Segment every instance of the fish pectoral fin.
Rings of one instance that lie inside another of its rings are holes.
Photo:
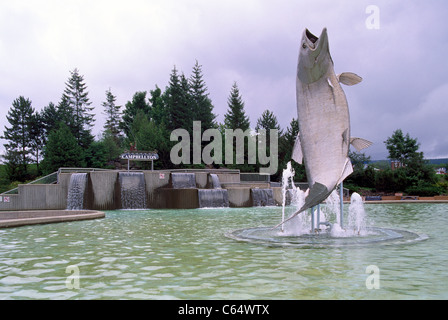
[[[362,80],[362,78],[356,74],[351,72],[344,72],[338,75],[337,74],[338,81],[343,84],[346,85],[350,86],[355,85],[361,82]]]
[[[303,155],[301,146],[300,137],[300,131],[297,135],[294,145],[292,155],[292,159],[297,162],[297,163],[302,164],[303,159]]]
[[[365,139],[361,138],[352,137],[350,140],[350,144],[354,147],[355,147],[358,152],[372,145],[373,144],[372,142]]]
[[[347,158],[341,175],[337,183],[338,184],[339,184],[347,177],[353,172],[353,168],[352,164],[350,160],[350,158]]]

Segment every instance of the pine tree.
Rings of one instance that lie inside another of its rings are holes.
[[[31,153],[34,157],[37,169],[37,174],[38,176],[40,171],[39,166],[39,160],[41,156],[40,153],[44,146],[44,134],[45,132],[42,119],[41,114],[37,112],[32,114],[30,129],[30,139],[31,137],[30,149]]]
[[[85,157],[83,149],[79,146],[77,140],[72,133],[69,127],[64,123],[60,123],[60,127],[56,130],[53,130],[48,137],[48,141],[44,149],[44,153],[45,157],[42,163],[45,173],[49,174],[56,171],[62,167],[83,167],[85,164],[84,159]]]
[[[132,133],[130,129],[133,122],[139,110],[143,111],[144,114],[148,115],[150,112],[150,106],[146,100],[146,96],[147,92],[143,91],[144,92],[136,92],[133,96],[132,101],[128,101],[125,106],[123,113],[122,119],[119,125],[119,128],[122,129],[126,136],[132,140]]]
[[[104,114],[107,116],[106,121],[104,128],[107,131],[109,131],[115,141],[118,143],[120,136],[119,122],[120,116],[120,106],[115,105],[116,97],[112,93],[110,88],[106,93],[106,101],[101,104],[104,108]]]
[[[66,84],[63,96],[63,100],[64,108],[68,111],[72,111],[71,118],[71,128],[78,143],[83,148],[87,148],[93,140],[93,136],[91,134],[91,129],[93,126],[94,118],[94,114],[92,113],[93,107],[92,108],[88,96],[87,87],[84,81],[84,77],[80,75],[78,69],[75,68],[74,71],[71,71],[71,76]]]
[[[196,64],[193,68],[193,72],[189,80],[191,91],[192,105],[194,116],[194,120],[201,121],[201,135],[206,130],[212,128],[216,128],[216,124],[215,121],[216,115],[213,114],[213,107],[212,102],[208,96],[207,88],[204,79],[203,81],[202,67],[196,60]]]
[[[225,115],[225,127],[228,129],[241,129],[244,131],[250,128],[250,123],[249,119],[246,115],[244,109],[244,103],[241,96],[236,81],[232,86],[230,95],[228,99],[228,107],[229,107],[228,111]]]
[[[154,90],[150,90],[150,96],[149,100],[150,104],[150,118],[153,119],[157,126],[158,125],[167,125],[169,121],[169,116],[168,111],[165,105],[163,98],[162,90],[156,85],[156,87]]]
[[[180,128],[186,129],[192,135],[193,117],[190,101],[189,85],[184,75],[179,76],[175,66],[170,76],[170,80],[169,85],[166,89],[164,95],[164,101],[168,111],[169,117],[167,128],[170,131]]]
[[[53,104],[55,103],[50,102],[49,104],[42,109],[40,113],[40,117],[41,125],[43,129],[43,144],[46,144],[49,135],[51,131],[56,130],[57,126],[61,120],[61,116],[59,112],[57,107]]]
[[[5,116],[12,127],[6,127],[2,138],[10,141],[4,145],[6,150],[6,155],[7,165],[9,162],[11,166],[10,175],[10,179],[15,179],[22,180],[26,179],[27,173],[27,167],[30,162],[30,157],[32,142],[32,126],[34,110],[29,99],[22,96],[13,101],[12,107]]]
[[[267,143],[269,146],[270,142],[270,129],[274,129],[278,130],[279,137],[282,133],[276,117],[271,111],[267,110],[265,110],[262,114],[262,115],[257,121],[257,123],[255,129],[258,132],[261,128],[266,130]]]

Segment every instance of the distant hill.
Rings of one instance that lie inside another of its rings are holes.
[[[448,165],[448,158],[441,158],[437,159],[424,159],[429,162],[428,163],[428,164],[435,165]],[[390,164],[390,160],[372,160],[368,163],[374,164],[381,165],[388,165]]]
[[[448,158],[442,158],[440,159],[426,159],[429,163],[430,164],[447,164],[448,162]]]

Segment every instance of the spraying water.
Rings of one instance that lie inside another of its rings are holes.
[[[364,206],[362,198],[359,194],[353,193],[351,197],[351,202],[349,208],[348,222],[349,224],[348,229],[353,231],[353,233],[360,235],[364,235],[366,232],[366,213],[364,209]]]

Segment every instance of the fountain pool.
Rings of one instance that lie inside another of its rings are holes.
[[[181,210],[127,210],[107,211],[105,219],[0,229],[0,299],[258,299],[448,299],[448,255],[445,246],[448,241],[448,234],[445,229],[448,224],[448,204],[379,204],[365,206],[371,221],[375,227],[396,227],[428,236],[427,240],[404,244],[356,246],[333,246],[312,249],[283,246],[268,246],[236,241],[225,236],[228,232],[243,227],[269,227],[279,222],[281,207],[224,208]],[[367,289],[368,266],[377,266],[379,271],[380,289]],[[79,289],[69,289],[66,285],[68,266],[76,266],[79,271]]]

